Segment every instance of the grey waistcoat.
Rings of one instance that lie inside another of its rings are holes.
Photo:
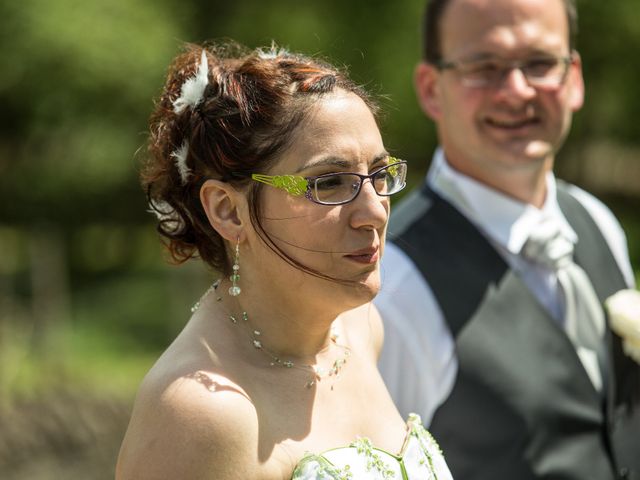
[[[640,367],[622,353],[620,339],[608,329],[606,337],[610,370],[605,374],[607,388],[605,400],[595,391],[569,339],[480,232],[456,209],[425,186],[399,209],[399,214],[390,227],[390,237],[413,261],[432,289],[455,339],[459,370],[451,394],[435,413],[430,429],[439,442],[455,480],[526,480],[530,479],[583,480],[640,479]],[[558,199],[561,209],[578,236],[574,258],[587,272],[601,301],[627,285],[600,231],[586,210],[558,184]]]

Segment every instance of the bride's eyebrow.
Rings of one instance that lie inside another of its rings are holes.
[[[344,169],[354,166],[354,162],[345,159],[341,157],[326,157],[317,161],[306,164],[297,169],[294,173],[298,173],[304,170],[317,167],[327,166],[331,166]],[[384,151],[373,158],[369,163],[369,165],[373,165],[383,160],[389,156],[388,152]]]
[[[377,163],[390,157],[390,154],[386,150],[381,153],[375,156],[369,164],[369,165],[373,165]]]
[[[353,163],[343,158],[339,157],[326,157],[317,161],[306,164],[297,169],[294,173],[298,173],[302,171],[307,169],[325,166],[331,166],[341,168],[347,168],[353,165]]]

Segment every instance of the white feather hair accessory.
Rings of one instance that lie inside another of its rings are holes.
[[[182,182],[182,185],[186,185],[187,182],[192,173],[191,169],[187,166],[187,158],[189,147],[189,142],[185,140],[179,148],[171,153],[171,157],[173,157]]]
[[[257,50],[257,54],[260,59],[267,60],[273,59],[277,58],[281,56],[285,56],[289,55],[289,51],[285,48],[279,48],[274,43],[268,48],[261,48]]]
[[[179,115],[185,108],[189,107],[193,108],[201,102],[203,98],[204,92],[209,82],[208,79],[208,65],[206,51],[202,50],[201,59],[196,74],[184,82],[182,86],[180,96],[173,102],[174,112]]]
[[[184,223],[175,209],[167,202],[163,200],[155,200],[151,199],[149,202],[149,212],[155,215],[160,222],[164,222],[166,227],[171,231],[175,232],[180,230],[184,227]]]

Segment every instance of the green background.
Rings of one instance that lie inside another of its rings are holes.
[[[252,48],[273,42],[296,51],[321,56],[348,67],[353,78],[380,97],[384,113],[381,126],[388,150],[410,162],[410,186],[418,183],[426,171],[435,142],[434,128],[415,104],[411,73],[420,54],[420,22],[423,0],[225,1],[183,0],[2,0],[0,7],[0,241],[0,479],[113,479],[113,468],[135,390],[145,371],[189,317],[189,308],[214,276],[197,263],[176,267],[167,265],[137,178],[140,150],[144,150],[147,118],[161,86],[167,66],[184,42],[230,37]],[[574,128],[557,162],[557,174],[596,194],[610,205],[627,230],[633,266],[640,268],[640,149],[640,75],[640,17],[635,0],[578,1],[580,16],[579,50],[582,54],[587,91],[585,108],[575,117]]]

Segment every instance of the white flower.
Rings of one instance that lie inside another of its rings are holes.
[[[640,364],[640,291],[629,289],[619,291],[610,297],[605,301],[605,305],[608,311],[612,330],[623,339],[623,349],[626,354]]]
[[[187,106],[193,108],[201,102],[206,88],[208,84],[208,64],[205,50],[203,50],[201,56],[201,60],[197,70],[196,75],[186,80],[181,87],[181,93],[178,99],[173,102],[174,112],[179,115]]]

